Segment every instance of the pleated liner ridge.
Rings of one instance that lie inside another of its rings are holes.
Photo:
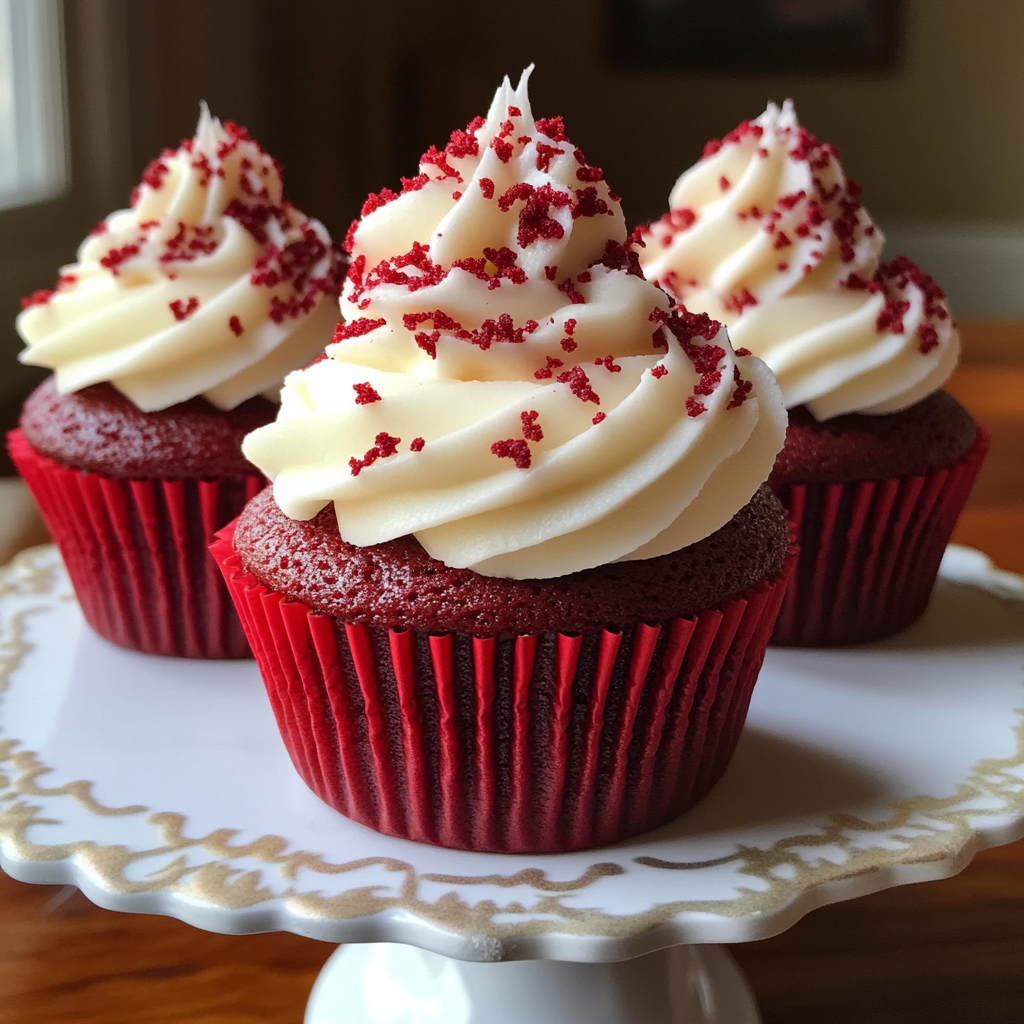
[[[216,530],[237,516],[246,502],[266,485],[260,475],[218,480],[184,479],[122,479],[67,468],[36,452],[17,429],[6,437],[12,460],[35,498],[52,537],[59,548],[86,621],[96,633],[118,645],[147,653],[198,658],[245,658],[252,654],[221,575],[207,550]]]
[[[212,550],[226,578],[257,659],[284,742],[301,777],[321,799],[348,817],[384,833],[443,846],[484,851],[527,852],[565,851],[606,844],[662,824],[699,800],[722,775],[735,748],[795,556],[792,552],[780,574],[715,610],[619,634],[602,630],[481,639],[465,633],[440,634],[342,622],[265,587],[243,568],[232,546],[233,524],[220,532]]]
[[[926,609],[945,549],[989,447],[989,435],[978,422],[973,446],[959,462],[924,475],[834,484],[790,484],[776,490],[795,528],[800,555],[770,643],[781,646],[830,646],[870,641],[893,634],[914,622]]]

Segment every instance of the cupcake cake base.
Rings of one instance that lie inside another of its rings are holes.
[[[801,554],[770,642],[778,646],[833,646],[866,642],[894,634],[914,622],[926,609],[944,551],[988,450],[989,436],[980,423],[975,425],[974,440],[967,453],[951,465],[921,473],[876,480],[776,484],[775,488],[793,523]]]
[[[698,801],[720,777],[733,753],[794,559],[791,553],[780,572],[713,610],[620,631],[601,629],[485,637],[339,621],[264,585],[244,568],[232,542],[234,526],[222,530],[213,546],[259,664],[284,742],[301,777],[320,798],[347,816],[384,833],[445,846],[483,851],[550,852],[601,846],[662,824]]]
[[[125,479],[68,468],[36,452],[18,429],[8,434],[7,445],[14,464],[35,498],[51,535],[60,550],[86,620],[96,633],[116,644],[146,653],[197,658],[244,658],[252,655],[234,608],[215,564],[209,557],[208,544],[217,529],[265,485],[263,476],[217,479]]]

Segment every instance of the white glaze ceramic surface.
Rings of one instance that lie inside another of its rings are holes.
[[[751,992],[732,957],[720,945],[674,946],[630,960],[599,964],[549,961],[515,961],[500,963],[478,963],[456,960],[407,945],[378,943],[343,945],[329,958],[316,982],[306,1010],[305,1024],[762,1024]]]
[[[1011,841],[1024,833],[1024,586],[969,549],[950,548],[929,613],[901,636],[855,649],[769,651],[736,758],[721,783],[702,804],[675,823],[616,846],[566,855],[486,856],[389,839],[348,821],[322,804],[298,781],[278,737],[254,664],[184,661],[130,653],[103,642],[84,626],[53,548],[25,552],[0,577],[0,865],[18,880],[76,884],[94,901],[110,909],[167,914],[208,930],[234,933],[284,929],[334,942],[398,941],[469,961],[539,958],[597,962],[636,956],[673,944],[745,941],[775,935],[814,907],[898,884],[948,876],[963,868],[978,848]]]

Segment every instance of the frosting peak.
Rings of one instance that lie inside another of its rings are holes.
[[[818,139],[799,124],[791,101],[779,108],[773,104],[755,121],[744,122],[722,139],[709,142],[700,161],[681,176],[670,193],[668,214],[640,233],[646,246],[639,256],[646,274],[688,305],[726,321],[734,342],[761,356],[776,373],[789,407],[805,404],[820,421],[851,412],[882,414],[909,406],[941,386],[956,365],[960,343],[943,293],[934,281],[904,257],[882,265],[883,236],[861,203],[861,187],[842,172],[837,148]]]
[[[758,359],[736,356],[719,324],[675,309],[668,295],[642,277],[616,195],[567,138],[561,118],[534,119],[527,94],[527,71],[516,90],[505,79],[486,116],[453,133],[444,151],[431,147],[401,191],[371,195],[347,237],[352,262],[341,305],[345,318],[321,361],[287,377],[278,420],[246,438],[245,455],[274,479],[275,498],[286,515],[306,520],[333,501],[342,538],[361,547],[413,533],[429,554],[454,567],[514,578],[552,577],[620,559],[653,557],[698,541],[728,521],[766,478],[783,439],[786,418],[774,381]]]
[[[65,267],[55,289],[27,298],[16,325],[28,347],[21,353],[22,362],[54,368],[59,389],[65,393],[108,380],[144,411],[157,410],[199,395],[227,410],[256,394],[277,388],[286,372],[308,361],[321,349],[335,319],[331,298],[339,293],[341,262],[322,223],[307,218],[284,199],[280,165],[232,121],[222,124],[202,105],[196,135],[151,162],[131,196],[131,208],[111,214],[81,243],[77,264]]]

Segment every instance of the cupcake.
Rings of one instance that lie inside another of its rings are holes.
[[[63,268],[55,289],[26,298],[16,326],[26,344],[21,361],[55,370],[29,398],[7,445],[61,552],[87,622],[97,633],[122,646],[149,653],[209,658],[248,657],[248,645],[207,546],[215,531],[231,520],[266,481],[240,451],[244,434],[273,420],[281,379],[321,351],[336,319],[334,300],[340,287],[341,262],[323,225],[302,215],[283,198],[280,166],[240,127],[213,119],[203,104],[195,137],[164,153],[147,168],[127,210],[112,213],[81,243],[76,264]]]
[[[771,480],[796,526],[801,556],[772,642],[787,645],[834,645],[878,639],[906,627],[925,610],[946,544],[987,449],[987,434],[957,402],[940,389],[958,363],[959,338],[942,289],[906,257],[882,264],[883,237],[860,202],[861,187],[842,173],[837,150],[800,127],[790,101],[707,145],[701,160],[679,178],[669,198],[669,213],[637,234],[644,244],[639,257],[646,274],[688,306],[726,321],[733,343],[760,356],[776,374],[790,413],[790,427]]]
[[[719,323],[682,311],[638,269],[617,196],[568,139],[561,118],[533,119],[525,74],[516,90],[505,80],[487,114],[427,153],[401,191],[371,195],[347,237],[352,260],[342,302],[343,322],[321,360],[287,377],[278,419],[247,437],[243,451],[274,481],[215,545],[295,766],[314,792],[345,815],[388,834],[460,848],[525,852],[575,849],[611,842],[669,820],[704,795],[725,769],[736,743],[786,580],[789,531],[781,507],[762,484],[784,439],[785,413],[774,379],[757,358],[735,356]]]

